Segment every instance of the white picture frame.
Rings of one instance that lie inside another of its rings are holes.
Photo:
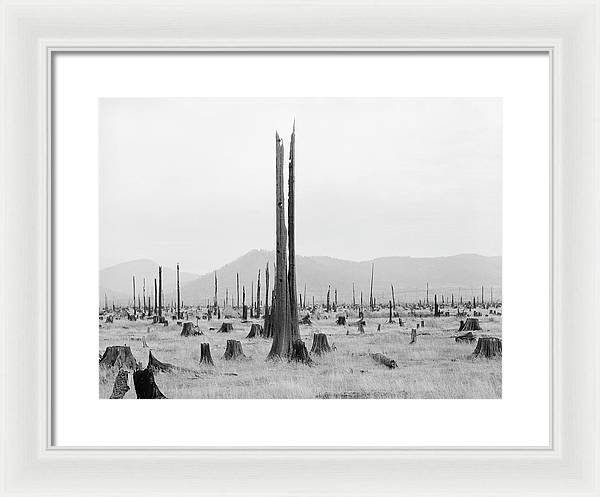
[[[295,495],[381,495],[390,493],[452,495],[600,495],[600,381],[595,311],[599,286],[600,195],[598,167],[600,4],[597,0],[503,3],[452,0],[446,1],[370,3],[346,1],[302,2],[166,2],[147,5],[136,1],[117,0],[107,3],[49,0],[41,3],[2,1],[0,15],[3,34],[0,42],[2,98],[0,102],[2,163],[0,237],[3,242],[0,259],[2,327],[0,393],[0,495],[164,494]],[[51,59],[59,51],[325,51],[531,51],[548,53],[551,61],[551,168],[552,180],[551,258],[552,412],[552,446],[546,449],[147,449],[56,448],[50,445],[51,419],[50,375],[52,318],[51,175]]]

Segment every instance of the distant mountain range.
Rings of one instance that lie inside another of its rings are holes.
[[[387,257],[358,262],[322,256],[296,256],[298,292],[303,294],[306,286],[307,301],[323,302],[330,284],[332,300],[336,288],[339,302],[351,302],[353,282],[358,303],[362,290],[364,302],[368,304],[372,264],[374,268],[374,295],[379,302],[389,301],[393,283],[397,301],[413,301],[425,297],[425,289],[428,282],[430,298],[436,293],[445,295],[448,299],[452,293],[468,298],[480,294],[483,285],[486,300],[493,289],[495,299],[501,296],[502,257],[498,256],[483,256],[472,254],[463,254],[455,256],[419,258],[407,257]],[[234,304],[236,297],[236,273],[240,276],[240,303],[243,285],[246,289],[246,302],[250,304],[252,284],[256,294],[256,284],[259,268],[261,272],[261,302],[264,298],[265,286],[265,267],[269,262],[270,274],[270,289],[273,290],[274,265],[275,255],[273,251],[253,250],[217,270],[219,302],[223,302],[227,291]],[[132,276],[135,275],[138,293],[142,296],[142,281],[145,276],[147,293],[152,293],[158,264],[149,260],[136,260],[100,270],[100,301],[102,305],[105,291],[109,300],[121,304],[131,300],[132,290]],[[180,283],[182,298],[185,304],[205,303],[214,296],[214,272],[202,275],[180,272]],[[175,298],[175,269],[163,267],[163,282],[166,301]]]

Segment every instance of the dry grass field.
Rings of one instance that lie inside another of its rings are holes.
[[[170,321],[167,327],[147,320],[130,321],[116,318],[113,324],[101,322],[99,330],[99,351],[101,355],[108,345],[129,345],[137,361],[146,367],[149,349],[158,360],[186,368],[192,371],[155,374],[156,384],[167,398],[278,398],[420,398],[502,398],[502,359],[470,358],[476,343],[456,343],[454,339],[459,326],[459,317],[423,317],[425,328],[419,328],[417,342],[410,345],[410,332],[422,318],[400,314],[404,322],[401,328],[397,322],[387,325],[387,311],[376,314],[365,313],[365,334],[359,334],[356,326],[337,326],[333,314],[327,319],[313,320],[313,325],[300,325],[300,333],[310,352],[314,332],[326,333],[333,351],[320,357],[312,354],[313,366],[284,361],[265,361],[272,341],[261,337],[246,339],[252,322],[242,323],[240,319],[229,320],[233,325],[232,333],[216,333],[223,320],[199,321],[202,336],[180,337],[182,326]],[[502,317],[484,312],[479,320],[482,329],[474,335],[502,337]],[[99,398],[110,398],[116,371],[99,370]],[[228,338],[241,341],[246,359],[225,361],[223,355]],[[199,365],[201,343],[209,343],[215,367]],[[397,369],[390,369],[374,361],[369,353],[382,352],[397,362]],[[136,398],[130,374],[130,389],[125,398]],[[146,338],[148,348],[143,348],[142,337]],[[348,323],[357,320],[350,315]]]

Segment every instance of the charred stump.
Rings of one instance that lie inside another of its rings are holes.
[[[214,366],[214,363],[211,354],[210,348],[210,344],[208,343],[201,343],[201,353],[200,364],[204,364],[212,366]]]
[[[203,335],[202,331],[196,326],[191,322],[185,322],[184,321],[182,330],[180,336],[198,336]]]
[[[246,338],[254,338],[260,336],[262,336],[264,333],[263,327],[259,324],[254,323],[251,327],[249,332]]]
[[[232,360],[244,358],[246,357],[243,352],[241,342],[237,340],[227,340],[226,349],[223,358],[226,360]]]
[[[375,361],[380,363],[391,369],[397,368],[397,364],[395,360],[391,359],[383,354],[381,353],[373,353],[375,354],[370,354],[371,356]]]
[[[364,334],[365,333],[365,329],[364,328],[365,322],[361,320],[361,321],[358,322],[358,331],[360,334]]]
[[[325,353],[331,352],[332,349],[328,343],[327,335],[323,333],[315,333],[313,336],[313,341],[311,350],[311,354],[314,354],[319,356]]]
[[[158,372],[170,372],[176,369],[174,365],[168,363],[164,363],[160,361],[154,357],[151,351],[149,353],[148,364],[146,369]]]
[[[128,381],[128,371],[120,369],[116,377],[114,384],[112,393],[109,399],[122,399],[129,390]]]
[[[292,342],[292,353],[290,359],[291,360],[305,364],[310,365],[312,364],[312,360],[310,357],[307,349],[304,342],[300,339],[297,339]]]
[[[417,339],[417,333],[416,329],[413,328],[411,331],[411,339],[410,344],[416,343]]]
[[[138,370],[133,375],[134,384],[136,395],[138,399],[164,399],[166,398],[155,383],[153,371],[150,367],[143,370]]]
[[[458,330],[461,331],[474,331],[481,330],[481,328],[479,324],[479,320],[475,318],[467,318],[463,326]]]
[[[107,315],[105,319],[105,323],[113,323],[114,321],[114,317],[111,315]]]
[[[228,333],[233,331],[233,327],[232,323],[224,322],[223,322],[217,333]]]
[[[345,326],[346,324],[346,317],[344,316],[338,316],[337,319],[336,324],[339,326]]]
[[[482,356],[489,359],[489,358],[500,357],[502,356],[502,343],[501,339],[494,337],[479,337],[476,347],[472,355],[474,357],[478,357]]]
[[[138,363],[133,355],[129,346],[108,346],[99,362],[100,368],[109,369],[115,368],[120,369],[124,369],[134,372],[142,366]]]

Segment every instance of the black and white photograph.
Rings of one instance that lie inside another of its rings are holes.
[[[99,201],[99,280],[98,307],[99,399],[502,399],[502,99],[489,97],[333,98],[206,98],[101,98],[98,105]]]

